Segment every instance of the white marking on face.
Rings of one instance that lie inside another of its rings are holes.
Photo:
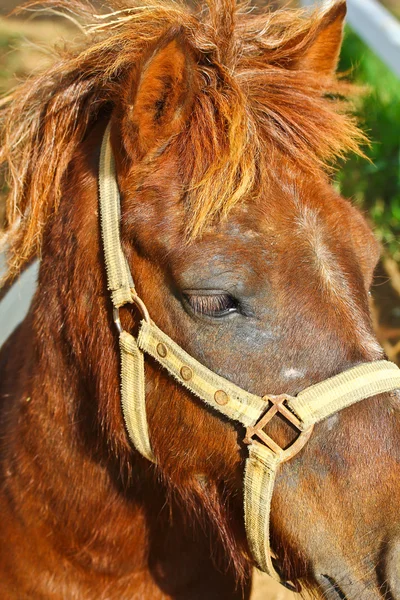
[[[341,272],[337,267],[336,257],[325,241],[324,228],[320,218],[318,212],[302,204],[299,208],[299,212],[296,223],[301,232],[302,239],[305,240],[312,253],[316,269],[325,288],[336,295],[341,295],[348,292],[347,283]]]
[[[335,414],[327,418],[325,423],[327,428],[329,431],[333,429],[337,424],[339,420],[339,414]]]
[[[304,377],[305,373],[304,371],[293,368],[283,368],[281,372],[281,376],[287,380],[299,379],[300,378]]]
[[[262,235],[258,232],[251,229],[249,229],[244,232],[244,237],[248,239],[260,238],[261,236]]]
[[[336,254],[327,243],[328,235],[323,221],[320,216],[318,211],[305,205],[298,198],[297,202],[298,214],[295,222],[298,228],[302,241],[306,243],[311,252],[314,262],[316,273],[325,293],[330,295],[333,303],[342,309],[343,313],[351,316],[354,323],[354,332],[358,339],[360,345],[369,356],[382,357],[383,353],[381,346],[365,325],[365,317],[361,312],[350,286],[348,276],[339,263]]]

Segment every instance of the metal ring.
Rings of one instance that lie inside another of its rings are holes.
[[[120,320],[119,309],[118,307],[114,307],[113,310],[113,319],[117,329],[118,333],[121,334],[124,330],[123,328]]]
[[[139,310],[143,318],[147,323],[151,322],[150,316],[147,307],[141,299],[137,294],[134,288],[131,288],[132,296],[132,302]],[[118,333],[121,334],[124,330],[120,319],[119,308],[121,307],[113,307],[113,319],[117,329]]]
[[[150,316],[147,308],[145,304],[141,298],[138,295],[135,289],[136,288],[131,288],[132,296],[132,301],[137,307],[141,313],[144,319],[147,323],[151,322]]]

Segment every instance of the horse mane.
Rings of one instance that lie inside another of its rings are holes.
[[[9,256],[7,280],[15,277],[29,260],[40,253],[44,229],[60,203],[63,181],[75,151],[100,113],[117,105],[133,65],[173,27],[182,31],[199,61],[198,67],[202,85],[196,96],[192,118],[182,134],[186,160],[183,167],[191,190],[186,227],[189,240],[201,234],[210,222],[228,213],[242,199],[258,196],[265,173],[273,174],[274,168],[282,158],[311,174],[319,172],[349,151],[359,152],[359,145],[365,138],[357,128],[344,99],[350,86],[332,76],[322,76],[290,67],[296,55],[314,39],[318,31],[319,15],[317,10],[305,18],[302,10],[253,10],[232,0],[210,0],[195,7],[173,0],[111,1],[108,14],[98,13],[88,3],[78,0],[47,1],[40,6],[63,12],[77,21],[82,32],[80,38],[57,50],[54,64],[20,85],[0,105],[0,163],[8,183],[5,230],[0,241],[8,248]],[[30,2],[27,7],[36,9],[39,2]]]

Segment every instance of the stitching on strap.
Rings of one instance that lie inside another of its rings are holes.
[[[309,387],[298,394],[298,396],[289,402],[290,406],[303,422],[305,428],[322,420],[342,409],[348,407],[357,402],[381,393],[388,392],[400,387],[400,369],[393,363],[384,360],[362,364],[343,372],[329,379]]]
[[[225,379],[219,376],[197,361],[187,353],[153,323],[142,321],[138,338],[138,346],[159,362],[181,384],[209,405],[229,418],[240,422],[246,426],[254,425],[267,407],[265,401],[261,398],[247,392]],[[222,390],[227,396],[227,403],[221,406],[215,399],[215,393]],[[193,377],[189,380],[185,380],[181,374],[181,369],[186,366],[190,368]],[[166,356],[161,356],[157,351],[158,344],[163,344],[166,349]]]
[[[108,288],[111,292],[113,304],[117,308],[132,301],[132,294],[131,290],[134,286],[131,273],[121,246],[120,233],[120,207],[119,192],[116,177],[114,159],[110,141],[110,123],[104,134],[101,150],[100,159],[99,193],[101,214],[101,229],[106,265]]]
[[[145,402],[144,355],[138,347],[135,338],[123,330],[119,337],[121,356],[121,400],[124,418],[128,433],[133,444],[142,455],[152,462],[156,462],[151,447],[149,436]]]

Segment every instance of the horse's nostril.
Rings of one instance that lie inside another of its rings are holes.
[[[323,574],[318,578],[322,589],[324,594],[324,598],[331,600],[347,600],[347,597],[335,580],[331,577],[325,574]]]

